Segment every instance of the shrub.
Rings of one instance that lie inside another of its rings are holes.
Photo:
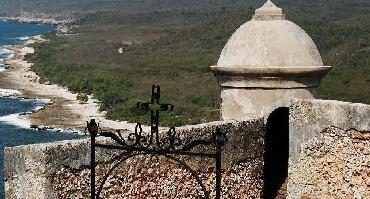
[[[86,103],[88,100],[88,96],[86,94],[82,93],[78,93],[76,97],[76,100],[81,104]]]

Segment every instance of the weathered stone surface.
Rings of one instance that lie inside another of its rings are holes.
[[[289,173],[287,181],[287,198],[370,198],[370,105],[356,104],[334,101],[303,99],[294,99],[290,101],[289,164]],[[5,150],[5,162],[6,198],[89,198],[89,171],[88,166],[90,162],[89,139],[81,140],[67,141],[7,148]],[[228,129],[229,143],[223,149],[223,198],[261,198],[263,187],[263,154],[265,130],[264,120],[260,118],[247,121],[225,121],[181,127],[177,128],[177,134],[182,140],[207,138],[211,135],[217,127]],[[198,183],[190,173],[174,161],[160,156],[156,158],[145,155],[140,155],[124,161],[112,174],[104,185],[101,195],[105,198],[196,198],[203,194]],[[178,159],[188,162],[191,168],[203,178],[208,189],[214,190],[214,162],[205,158],[194,158],[177,155]],[[118,151],[110,150],[97,150],[97,181],[99,186],[103,176],[111,166],[119,161]],[[213,147],[198,147],[194,151],[210,151]],[[100,138],[98,142],[105,143],[109,140]],[[278,196],[285,197],[285,190]],[[287,106],[280,104],[275,106]],[[211,197],[215,194],[213,190]]]
[[[291,98],[296,97],[304,99],[312,99],[316,93],[316,89],[236,89],[228,88],[222,90],[221,93],[222,102],[221,105],[222,115],[223,119],[228,120],[234,119],[235,120],[245,120],[256,117],[264,117],[266,122],[269,115],[276,109],[280,107],[289,107],[290,101]]]
[[[322,100],[303,100],[293,99],[290,108],[290,144],[288,186],[288,198],[346,198],[370,198],[370,186],[368,181],[370,174],[370,106],[362,104],[355,104],[343,102]]]
[[[345,102],[330,100],[321,100],[299,99],[292,99],[290,107],[289,128],[290,135],[289,140],[289,153],[290,161],[295,161],[300,151],[300,145],[312,138],[319,138],[322,131],[330,126],[335,126],[344,129],[356,129],[360,131],[365,131],[370,130],[370,105]]]
[[[189,172],[174,162],[162,157],[151,159],[150,156],[139,156],[126,161],[115,170],[110,176],[104,186],[100,196],[104,198],[199,198],[199,196],[204,196],[200,186]],[[234,164],[231,168],[225,168],[223,172],[222,186],[223,190],[223,198],[238,198],[242,199],[247,198],[255,199],[256,198],[261,198],[262,182],[262,174],[261,172],[262,162],[254,159]],[[63,168],[56,175],[54,179],[53,188],[60,198],[88,198],[89,194],[89,180],[90,170],[86,169],[79,171]],[[214,166],[208,166],[206,171],[196,171],[202,176],[206,187],[212,190],[211,194],[211,198],[215,197],[214,187],[215,183],[215,179]],[[100,164],[97,168],[97,175],[98,182],[101,182],[102,177],[112,164]]]
[[[52,144],[42,144],[5,148],[4,168],[5,188],[6,198],[53,198],[53,194],[49,191],[53,185],[51,179],[56,170],[54,166],[59,164],[61,165],[65,162],[71,162],[71,165],[81,164],[82,162],[89,163],[86,157],[88,146],[88,141],[75,140],[77,141],[60,142],[56,142]]]
[[[357,133],[365,136],[369,136],[370,132],[361,132],[354,130],[345,130],[334,127],[330,127],[321,132],[319,139],[315,138],[311,139],[303,144],[297,162],[289,167],[288,192],[288,198],[300,198],[304,195],[309,198],[334,198],[357,198],[361,199],[370,198],[370,186],[369,182],[370,176],[370,139],[360,139],[356,138]]]
[[[89,139],[69,141],[6,148],[5,166],[6,188],[6,198],[87,198],[89,193],[89,171],[88,166],[90,162]],[[223,148],[223,170],[224,194],[233,198],[259,198],[262,190],[263,149],[265,129],[263,119],[255,119],[250,121],[238,122],[227,121],[210,123],[198,125],[181,127],[177,129],[177,133],[183,140],[208,137],[215,131],[216,127],[223,127],[228,129],[229,143]],[[177,198],[196,197],[201,194],[199,187],[193,177],[181,167],[170,160],[160,157],[159,159],[148,156],[133,157],[126,161],[114,172],[105,185],[102,194],[105,198],[126,198],[130,196],[140,197]],[[214,165],[212,161],[202,158],[178,157],[184,160],[188,161],[191,167],[205,178],[207,188],[214,183]],[[97,178],[101,179],[102,175],[117,161],[118,151],[98,150],[96,159],[100,162],[97,167]],[[199,146],[196,150],[206,151],[211,149]],[[98,142],[107,142],[107,139],[99,139]]]
[[[260,20],[272,20],[276,19],[278,20],[285,19],[285,15],[283,14],[282,9],[277,7],[269,0],[263,5],[263,6],[255,11],[255,16],[254,14],[253,19]]]
[[[79,140],[62,141],[50,143],[28,145],[24,146],[10,147],[5,147],[4,167],[5,189],[5,196],[7,199],[20,198],[34,198],[43,199],[56,197],[52,189],[52,178],[60,167],[65,166],[72,168],[80,168],[90,163],[90,158],[89,139],[77,139]],[[109,160],[117,154],[106,150],[97,150],[98,160],[103,161]],[[106,139],[99,139],[100,142],[106,142]]]

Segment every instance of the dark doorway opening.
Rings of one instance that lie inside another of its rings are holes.
[[[288,171],[289,144],[289,109],[285,107],[280,107],[271,113],[268,118],[266,126],[267,130],[265,139],[264,170],[264,190],[263,194],[265,199],[284,198],[281,192],[286,188],[284,184],[287,177]]]

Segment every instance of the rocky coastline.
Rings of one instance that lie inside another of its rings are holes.
[[[66,34],[71,33],[71,29],[72,25],[76,20],[75,18],[68,16],[56,15],[54,16],[42,13],[35,13],[21,12],[23,13],[12,16],[0,17],[0,19],[7,21],[20,23],[37,24],[51,25],[56,26],[56,30],[58,34]]]
[[[59,25],[64,24],[70,23],[74,21],[73,17],[72,17],[68,14],[58,13],[60,14],[48,14],[40,12],[27,12],[23,11],[10,16],[5,16],[0,18],[10,21],[22,23],[41,24]]]
[[[10,67],[4,71],[0,73],[0,88],[18,90],[21,94],[17,96],[21,98],[43,99],[47,99],[51,101],[43,108],[27,115],[21,115],[22,118],[29,119],[31,123],[31,127],[42,130],[51,128],[56,129],[76,129],[73,131],[78,131],[83,132],[87,122],[91,119],[95,119],[100,122],[101,127],[109,129],[134,129],[136,125],[123,121],[117,121],[109,120],[104,117],[105,113],[100,111],[99,110],[98,101],[90,96],[88,102],[81,104],[76,99],[76,94],[71,92],[66,88],[60,86],[47,83],[40,83],[39,81],[40,77],[31,69],[33,63],[26,62],[25,57],[27,54],[34,53],[34,49],[32,48],[32,44],[47,41],[40,35],[29,38],[24,44],[20,45],[7,46],[8,50],[12,51],[14,55],[4,62]],[[143,130],[147,130],[146,126]]]
[[[18,17],[2,17],[2,19],[9,21],[21,23],[39,24],[40,24],[59,25],[67,23],[69,23],[69,21],[67,20],[58,20],[51,18],[33,18],[21,16]]]

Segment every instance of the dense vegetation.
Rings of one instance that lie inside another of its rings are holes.
[[[91,94],[101,101],[101,109],[107,112],[108,118],[133,121],[148,121],[148,116],[142,115],[135,110],[136,101],[148,101],[152,84],[160,84],[162,88],[162,102],[175,104],[176,112],[162,115],[162,124],[174,124],[178,125],[215,120],[219,118],[219,88],[215,78],[209,71],[209,66],[216,63],[220,52],[230,36],[241,24],[250,19],[255,7],[261,5],[263,1],[225,1],[221,0],[207,1],[196,0],[184,1],[162,1],[158,3],[151,1],[127,1],[123,7],[115,6],[109,10],[109,4],[104,4],[108,10],[91,12],[83,16],[78,22],[79,28],[74,31],[80,34],[73,36],[50,36],[49,41],[41,44],[36,44],[36,53],[28,58],[36,63],[33,68],[47,81],[64,85],[73,91]],[[320,87],[320,96],[324,98],[366,103],[370,104],[370,2],[366,0],[348,1],[331,0],[327,1],[318,0],[314,1],[307,0],[287,1],[277,1],[284,9],[288,19],[295,22],[310,34],[320,50],[325,64],[335,67],[323,81]],[[123,47],[123,54],[118,54],[117,49]]]

